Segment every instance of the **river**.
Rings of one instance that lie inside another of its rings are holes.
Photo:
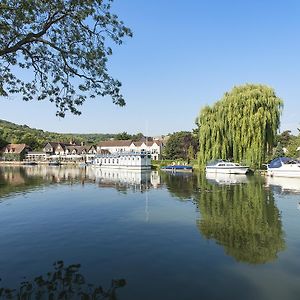
[[[207,178],[203,173],[163,173],[155,171],[139,172],[62,167],[26,166],[20,167],[0,167],[0,299],[16,298],[21,295],[33,299],[81,299],[165,299],[300,299],[300,179],[268,178],[257,176],[214,176]]]

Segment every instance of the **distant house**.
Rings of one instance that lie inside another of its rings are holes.
[[[31,149],[28,145],[24,144],[9,144],[7,145],[1,149],[2,156],[2,160],[11,161],[19,161],[23,160],[28,152],[32,150]]]
[[[49,161],[53,160],[68,161],[88,161],[92,160],[97,152],[95,147],[93,146],[76,145],[76,144],[57,142],[47,142],[44,147],[42,152],[29,152],[26,157],[27,160],[32,161]]]
[[[136,152],[147,151],[151,153],[152,160],[157,160],[161,158],[162,149],[164,144],[160,141],[151,139],[150,141],[148,140],[137,141],[129,140],[114,140],[104,141],[100,142],[97,146],[97,152],[99,153],[105,150],[105,151],[109,151],[111,153],[122,152]]]

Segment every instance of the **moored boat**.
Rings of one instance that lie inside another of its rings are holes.
[[[222,160],[218,160],[210,162],[209,162],[206,167],[206,173],[212,173],[231,174],[245,174],[249,171],[249,167],[247,166],[243,166],[237,163],[224,161]]]
[[[192,172],[193,170],[192,166],[184,165],[170,165],[168,166],[162,167],[161,170],[175,172],[184,172],[189,171],[187,172]]]
[[[280,157],[271,161],[267,166],[267,175],[269,176],[290,177],[300,177],[300,161],[287,157]]]

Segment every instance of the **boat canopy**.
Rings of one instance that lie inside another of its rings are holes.
[[[287,162],[293,161],[293,159],[288,157],[279,157],[275,159],[270,162],[269,167],[270,168],[278,168],[282,166],[282,164],[289,163]]]
[[[221,162],[224,162],[225,164],[225,161],[221,159],[216,159],[218,160],[212,160],[207,162],[207,166],[212,166],[216,165]]]

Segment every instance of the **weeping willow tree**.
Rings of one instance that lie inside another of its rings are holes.
[[[272,88],[262,85],[247,84],[239,87],[234,87],[232,91],[225,93],[222,99],[212,106],[207,106],[202,109],[198,118],[199,136],[199,161],[200,165],[204,165],[208,160],[220,158],[225,159],[231,158],[235,161],[243,162],[253,167],[260,167],[272,149],[277,131],[280,124],[280,117],[283,106],[283,101],[276,96],[275,92]]]

